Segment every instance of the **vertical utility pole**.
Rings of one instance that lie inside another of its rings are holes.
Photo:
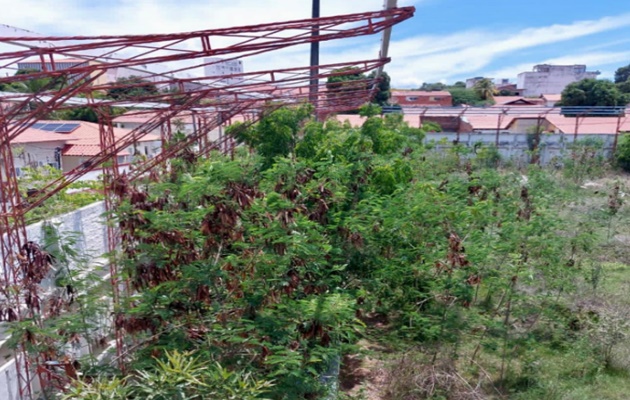
[[[311,68],[310,73],[311,78],[310,83],[310,101],[315,107],[318,99],[318,87],[319,83],[317,77],[319,73],[319,41],[316,39],[319,35],[319,25],[314,25],[311,34],[313,39],[311,43],[311,53],[310,64]],[[320,0],[312,0],[312,18],[315,19],[320,18]]]

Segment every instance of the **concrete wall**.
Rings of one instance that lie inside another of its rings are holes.
[[[481,145],[485,146],[494,145],[496,141],[496,132],[475,132],[458,134],[454,132],[440,132],[436,133],[427,133],[425,143],[434,145],[437,150],[445,150],[451,147],[456,139],[461,144],[471,148]],[[503,161],[511,161],[518,166],[523,166],[529,162],[527,134],[523,133],[516,134],[502,131],[499,136],[499,142],[498,149]],[[570,147],[574,140],[573,135],[559,134],[541,134],[540,153],[540,164],[545,165],[557,162],[571,151]],[[601,154],[606,157],[611,156],[615,135],[611,134],[580,134],[577,140],[594,139],[603,141]]]
[[[0,367],[0,400],[17,400],[20,398],[18,397],[19,389],[18,391],[17,371],[15,367],[15,360],[11,359],[10,361]]]
[[[103,214],[105,210],[103,202],[97,202],[67,214],[61,215],[50,219],[48,222],[54,226],[61,235],[75,233],[77,241],[75,247],[76,251],[87,254],[94,257],[99,257],[107,251],[107,231],[104,222]],[[44,221],[27,226],[27,235],[29,240],[42,244],[45,242]]]
[[[49,221],[62,236],[73,235],[76,240],[74,249],[81,254],[86,254],[93,263],[103,263],[102,256],[107,250],[107,233],[103,218],[104,208],[104,202],[99,202],[87,206],[73,212],[56,217]],[[12,353],[6,346],[7,337],[4,333],[3,327],[0,322],[0,400],[18,400],[17,374],[13,358],[6,358]],[[43,246],[46,241],[44,223],[42,222],[27,226],[27,239],[36,242]],[[82,343],[72,348],[68,348],[67,352],[76,355],[80,355],[86,353],[86,344]],[[44,292],[49,291],[53,289],[52,273],[49,278],[44,280],[41,285]],[[104,321],[103,326],[110,325]],[[101,315],[94,318],[103,318]]]

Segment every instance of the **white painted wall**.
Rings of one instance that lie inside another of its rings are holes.
[[[57,227],[58,232],[63,235],[73,233],[77,233],[75,249],[79,252],[87,255],[95,263],[102,263],[101,257],[107,250],[107,232],[103,216],[105,210],[103,201],[86,206],[73,212],[52,218],[49,222]],[[17,374],[13,359],[5,357],[11,352],[6,347],[6,337],[3,333],[2,325],[0,328],[0,400],[18,400]],[[45,241],[44,222],[28,225],[27,232],[28,239],[43,245]],[[42,289],[46,291],[52,288],[52,279],[48,278],[42,282]],[[83,353],[85,349],[72,349],[78,353]]]
[[[56,141],[54,142],[31,143],[25,144],[17,144],[12,146],[12,149],[14,157],[14,167],[20,171],[25,167],[30,166],[43,166],[55,163],[55,149],[64,147],[65,141]]]
[[[522,96],[539,96],[543,94],[560,94],[568,84],[588,78],[596,79],[600,72],[582,70],[580,66],[556,66],[550,65],[548,70],[527,72],[520,73],[517,78],[517,88],[523,91]],[[546,66],[535,66],[544,68]]]

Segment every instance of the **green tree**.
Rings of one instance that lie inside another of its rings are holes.
[[[629,65],[622,67],[618,68],[615,72],[614,81],[616,83],[622,83],[628,81],[629,78],[630,80],[630,63]]]
[[[607,80],[585,79],[580,81],[569,84],[563,91],[561,96],[561,100],[557,105],[564,106],[625,106],[628,102],[628,96],[618,90],[613,82]]]
[[[38,93],[46,91],[56,91],[63,87],[66,83],[65,77],[62,76],[54,78],[46,77],[41,77],[18,81],[5,84],[2,90],[7,91],[25,93]],[[21,69],[16,72],[15,76],[27,75],[40,72],[39,70],[31,69]]]
[[[380,79],[378,83],[378,90],[373,100],[372,101],[380,106],[389,105],[389,101],[391,96],[391,84],[390,86],[391,79],[389,75],[383,70]],[[368,76],[370,78],[374,78],[376,75],[376,71],[372,71]]]
[[[125,78],[119,78],[116,82],[117,87],[108,90],[107,95],[109,97],[118,100],[131,99],[148,96],[154,96],[159,94],[159,91],[155,85],[155,84],[139,76],[132,76]]]
[[[434,83],[424,82],[420,88],[419,89],[419,90],[426,91],[440,91],[446,89],[447,86],[443,83],[439,82]]]
[[[615,73],[614,80],[616,86],[618,90],[622,93],[626,94],[630,94],[630,64],[626,66],[618,68]]]
[[[492,101],[496,93],[496,89],[494,83],[489,78],[484,78],[476,82],[473,89],[482,100],[487,100]]]
[[[480,105],[484,103],[483,99],[481,99],[477,92],[472,89],[460,88],[454,88],[448,90],[452,97],[453,104],[454,106],[465,105]]]
[[[615,84],[615,85],[620,92],[626,94],[630,94],[630,77],[628,80],[621,82]]]
[[[498,93],[498,95],[503,96],[516,96],[517,91],[514,91],[506,89],[501,89]]]
[[[620,136],[618,144],[616,151],[615,158],[618,166],[624,170],[630,172],[630,133],[625,133]]]
[[[264,118],[257,124],[246,129],[242,129],[242,125],[235,125],[231,126],[227,133],[235,136],[238,141],[256,149],[259,155],[263,157],[265,167],[271,166],[275,157],[283,156],[285,157],[295,152],[299,138],[304,135],[304,131],[305,123],[311,118],[312,107],[310,104],[306,104],[296,109],[283,108],[274,111]],[[309,129],[309,133],[317,130]]]
[[[329,96],[337,97],[345,92],[363,88],[365,88],[365,82],[356,82],[366,80],[366,75],[362,73],[355,67],[345,67],[333,71],[334,75],[329,77],[326,85]]]

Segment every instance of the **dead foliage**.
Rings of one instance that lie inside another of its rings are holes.
[[[480,400],[490,398],[484,394],[480,382],[474,385],[470,383],[459,374],[452,360],[438,360],[434,364],[424,363],[412,354],[396,359],[390,366],[387,375],[387,381],[381,397],[387,400],[413,400],[439,398],[451,400]]]

